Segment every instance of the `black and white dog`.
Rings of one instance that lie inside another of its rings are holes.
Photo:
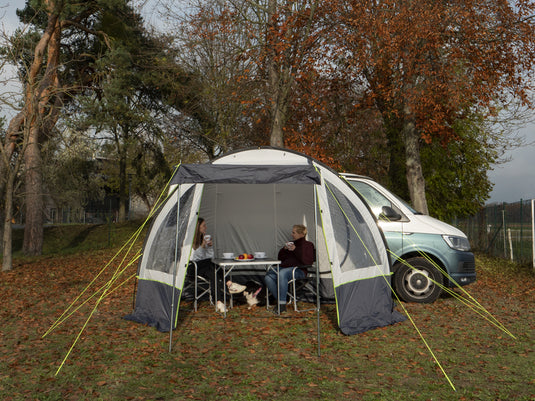
[[[266,304],[266,289],[262,285],[255,281],[250,280],[244,285],[228,281],[227,286],[229,290],[233,295],[237,303],[245,301],[248,305],[248,310],[256,306],[262,306]]]
[[[246,299],[247,304],[249,305],[248,310],[256,306],[264,306],[266,303],[266,291],[265,287],[261,285],[257,282],[251,280],[246,283],[246,288],[243,292],[243,294]]]

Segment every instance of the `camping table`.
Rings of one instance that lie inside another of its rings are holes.
[[[219,269],[223,269],[223,286],[226,286],[226,280],[233,270],[238,270],[242,267],[247,266],[266,266],[266,272],[269,267],[276,266],[277,278],[277,288],[278,290],[279,278],[279,269],[281,261],[276,259],[264,258],[262,259],[247,260],[221,259],[212,259],[212,262],[216,265],[215,274],[215,292],[214,290],[215,298],[215,306],[217,309],[217,272]],[[226,306],[226,288],[223,292],[223,302]],[[226,309],[223,316],[226,318]],[[232,293],[231,295],[231,302],[232,300]]]

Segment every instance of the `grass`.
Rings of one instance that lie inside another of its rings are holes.
[[[0,274],[1,313],[2,329],[0,333],[0,393],[5,400],[289,400],[535,400],[535,306],[535,277],[531,269],[502,260],[477,256],[478,280],[466,289],[517,338],[512,338],[451,296],[443,296],[433,304],[403,304],[412,317],[454,386],[454,390],[409,321],[353,336],[342,336],[337,327],[335,305],[323,305],[320,315],[320,357],[318,353],[316,317],[314,313],[289,313],[278,319],[262,308],[249,310],[242,305],[232,309],[225,320],[204,302],[196,314],[187,302],[181,303],[179,328],[173,334],[169,353],[170,335],[121,318],[132,310],[134,281],[130,280],[102,300],[82,332],[95,299],[68,318],[49,335],[42,336],[61,314],[110,260],[118,248],[107,248],[107,232],[98,236],[95,229],[73,248],[73,233],[58,253],[30,259],[18,258],[14,271]],[[119,262],[113,261],[98,280],[106,284]],[[65,362],[61,365],[79,332],[81,337]],[[135,267],[131,266],[118,282],[134,273]],[[95,250],[86,243],[93,234]]]
[[[46,226],[44,232],[43,256],[55,255],[55,256],[71,254],[79,252],[111,248],[120,246],[125,243],[138,228],[142,226],[143,222],[134,220],[123,223],[99,224],[81,224]],[[13,258],[22,258],[23,229],[15,229],[13,232]]]

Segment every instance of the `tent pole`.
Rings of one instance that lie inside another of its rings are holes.
[[[138,278],[136,276],[136,279],[134,281],[133,298],[133,310],[135,310],[135,301],[136,297],[137,285]],[[138,269],[138,273],[139,275],[139,271]]]
[[[319,269],[318,246],[316,248],[316,291],[316,303],[317,325],[317,345],[318,357],[322,356],[321,355],[320,347],[321,343],[320,334],[320,304],[319,281],[320,279],[319,274]],[[314,185],[314,217],[315,237],[316,245],[317,245],[317,237],[318,239],[317,230],[317,202],[318,202],[316,189],[316,185]]]
[[[171,288],[172,292],[171,306],[170,323],[169,348],[169,353],[171,353],[172,349],[173,324],[174,310],[175,294],[175,290],[177,270],[178,245],[179,229],[179,216],[180,206],[179,201],[180,197],[179,192],[180,185],[176,192],[177,196],[177,205],[176,222],[175,247],[173,269],[173,280]]]

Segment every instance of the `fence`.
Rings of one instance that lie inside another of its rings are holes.
[[[473,250],[486,253],[490,255],[509,259],[518,263],[529,263],[535,267],[534,232],[535,199],[530,200],[523,200],[513,203],[502,203],[487,205],[475,216],[463,219],[458,219],[454,224],[468,236]]]
[[[47,224],[101,224],[109,222],[116,222],[118,218],[118,210],[110,210],[74,208],[50,208],[45,215]]]

